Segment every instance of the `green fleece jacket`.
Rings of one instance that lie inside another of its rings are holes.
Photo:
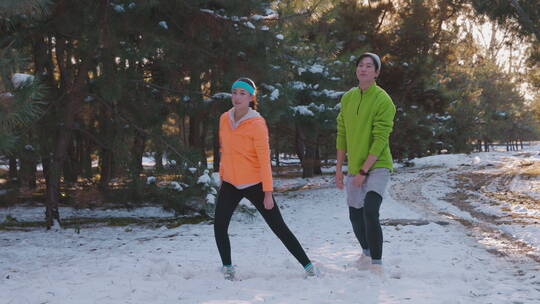
[[[388,168],[392,170],[393,161],[389,146],[389,136],[393,127],[393,122],[396,111],[395,105],[389,95],[381,88],[374,83],[374,84],[364,91],[357,87],[351,89],[342,96],[340,111],[337,117],[337,135],[336,146],[338,150],[346,150],[348,159],[348,172],[352,174],[357,174],[367,158],[368,154],[379,156],[372,168]]]

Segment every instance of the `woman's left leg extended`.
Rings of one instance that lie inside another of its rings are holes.
[[[288,227],[284,221],[274,198],[274,207],[269,210],[264,208],[264,193],[262,190],[262,184],[258,184],[251,187],[244,189],[244,196],[250,200],[261,214],[266,222],[274,233],[275,233],[292,255],[305,267],[311,263],[300,243]]]

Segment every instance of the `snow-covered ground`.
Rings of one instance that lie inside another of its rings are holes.
[[[62,218],[86,217],[90,218],[125,217],[157,217],[161,218],[168,217],[174,217],[174,212],[165,210],[163,208],[154,206],[148,206],[146,207],[140,207],[129,210],[124,208],[106,209],[90,209],[88,208],[76,209],[69,207],[60,207],[59,212]],[[8,216],[10,216],[18,221],[40,221],[44,220],[44,208],[33,207],[12,206],[14,207],[0,208],[0,219],[4,220]]]
[[[536,179],[520,175],[532,165],[523,166],[524,162],[537,164],[540,148],[537,144],[519,152],[495,152],[466,155],[443,155],[415,160],[416,167],[396,169],[381,209],[384,235],[384,273],[380,275],[353,264],[361,252],[349,223],[344,191],[334,189],[330,175],[308,180],[306,190],[277,193],[276,198],[286,221],[322,273],[321,277],[305,279],[301,267],[271,232],[258,214],[253,218],[238,213],[234,215],[230,230],[233,262],[237,265],[239,281],[226,281],[218,271],[220,263],[210,222],[173,228],[148,229],[142,226],[85,228],[78,235],[71,229],[52,232],[37,230],[31,232],[3,231],[0,237],[0,303],[202,303],[206,304],[259,303],[540,303],[540,264],[537,258],[540,235],[534,199],[524,206],[529,212],[512,207],[522,201],[512,196],[512,201],[501,202],[502,197],[491,193],[503,193],[506,185],[513,196],[522,191],[526,198],[538,193],[534,190]],[[469,189],[459,189],[469,185],[461,179],[461,173],[481,187],[474,193]],[[284,187],[302,180],[278,180],[276,184]],[[22,219],[24,210],[11,208],[11,215]],[[512,245],[528,247],[528,251],[510,250]],[[495,178],[479,182],[478,178],[492,173]],[[414,220],[426,220],[428,225],[413,225]],[[498,178],[510,170],[515,173],[506,178]],[[455,197],[456,193],[464,193],[463,202]],[[520,222],[508,221],[521,213]],[[149,209],[153,216],[160,213]],[[510,232],[510,236],[497,233]]]

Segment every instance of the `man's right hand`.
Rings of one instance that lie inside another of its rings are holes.
[[[343,189],[344,187],[343,179],[344,179],[343,173],[340,171],[336,171],[335,179],[336,187],[339,189]]]

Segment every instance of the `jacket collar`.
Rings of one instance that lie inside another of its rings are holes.
[[[375,91],[376,91],[377,85],[376,81],[375,83],[374,81],[366,90],[362,90],[358,85],[357,87],[360,92],[364,94],[369,94]]]
[[[233,129],[237,128],[241,123],[251,118],[260,117],[260,114],[256,111],[251,108],[249,108],[247,113],[241,118],[237,121],[235,121],[234,116],[234,107],[228,111],[229,120]]]

